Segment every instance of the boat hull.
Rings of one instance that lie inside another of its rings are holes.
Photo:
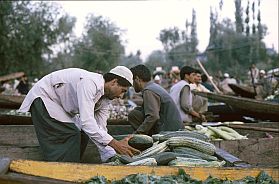
[[[196,167],[186,167],[164,166],[110,166],[106,165],[86,164],[67,163],[49,162],[45,162],[25,160],[15,160],[11,162],[11,163],[9,168],[10,172],[14,172],[36,176],[44,177],[66,181],[75,182],[83,182],[88,180],[95,176],[105,176],[109,181],[115,180],[119,180],[129,175],[134,174],[142,173],[143,174],[152,174],[160,176],[173,175],[177,175],[179,170],[182,169],[193,178],[200,180],[204,180],[210,175],[217,178],[224,179],[235,180],[242,179],[247,176],[255,177],[262,171],[264,171],[274,179],[274,180],[279,181],[279,168],[218,168]]]

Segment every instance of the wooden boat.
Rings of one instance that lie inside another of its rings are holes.
[[[31,116],[21,115],[14,115],[8,114],[4,111],[5,112],[0,112],[0,125],[33,125],[32,121]],[[129,123],[127,119],[108,119],[107,122],[108,125],[129,125]]]
[[[246,97],[246,98],[250,98],[254,99],[257,94],[255,92],[253,87],[247,86],[243,86],[236,84],[228,84],[229,86],[237,96]]]
[[[248,139],[242,140],[220,141],[211,141],[217,147],[225,150],[231,154],[234,155],[240,159],[245,161],[254,166],[270,166],[279,167],[278,152],[279,154],[279,122],[263,122],[259,123],[246,123],[243,125],[229,125],[231,127],[242,135],[248,135]]]
[[[258,119],[265,119],[274,121],[278,121],[279,119],[279,115],[278,117],[279,111],[279,104],[265,101],[261,101],[253,99],[246,98],[233,96],[217,94],[213,93],[200,92],[194,91],[193,93],[207,98],[213,100],[223,102],[235,109],[236,109],[244,115],[260,118]]]
[[[23,75],[24,77],[24,72],[15,72],[17,73],[13,73],[2,76],[0,76],[0,82],[3,82],[11,80],[22,77]]]
[[[4,108],[17,109],[19,108],[25,97],[25,95],[6,95],[0,94],[0,108]]]
[[[245,140],[233,141],[217,141],[213,142],[215,146],[224,150],[232,154],[236,157],[253,165],[253,166],[264,165],[275,166],[279,166],[279,160],[277,159],[279,151],[279,122],[272,122],[268,123],[266,122],[264,123],[259,123],[247,124],[247,126],[256,127],[254,126],[265,128],[261,131],[250,129],[235,128],[240,134],[244,135],[248,135],[249,139]],[[32,125],[0,125],[0,157],[3,156],[9,157],[13,159],[25,159],[38,160],[38,161],[43,159],[38,142],[34,128]],[[95,145],[90,142],[87,147],[82,160],[83,163],[100,163],[100,158]],[[108,127],[108,132],[112,135],[120,135],[132,133],[134,131],[130,125],[113,125],[111,124],[106,127]],[[273,139],[267,138],[266,132],[273,136]],[[266,128],[275,129],[278,131],[270,131]],[[92,155],[97,155],[93,157]],[[253,157],[250,155],[253,154]]]
[[[182,169],[193,178],[200,180],[204,180],[210,175],[217,178],[233,180],[243,179],[245,177],[249,176],[256,177],[261,171],[265,171],[269,175],[276,181],[279,181],[279,168],[217,168],[195,167],[184,167],[152,166],[113,166],[105,165],[87,164],[69,163],[47,162],[24,160],[12,160],[8,166],[9,171],[5,174],[0,176],[0,183],[3,183],[3,179],[7,181],[13,181],[15,173],[20,173],[22,177],[25,176],[25,180],[27,176],[29,176],[29,180],[34,181],[40,181],[38,177],[44,177],[45,181],[56,181],[52,179],[56,179],[57,183],[61,183],[62,181],[75,182],[81,183],[86,181],[90,179],[95,176],[104,176],[111,181],[115,180],[119,180],[129,175],[134,174],[142,173],[143,174],[151,174],[160,176],[173,175],[177,175],[179,170]],[[30,177],[34,176],[31,180],[30,178]]]
[[[43,158],[40,149],[39,145],[33,125],[0,125],[0,156],[10,157],[12,159],[21,159],[42,160]],[[94,144],[90,142],[87,147],[83,157],[82,162],[89,163],[100,163],[100,158],[98,153],[97,148]],[[134,131],[130,125],[107,125],[108,131],[111,135],[120,135],[132,133]],[[97,155],[93,157],[92,155]]]

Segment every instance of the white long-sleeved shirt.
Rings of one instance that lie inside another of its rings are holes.
[[[83,130],[89,137],[98,146],[100,153],[105,152],[109,152],[113,155],[116,152],[110,147],[106,145],[113,139],[112,136],[107,133],[107,128],[106,128],[108,116],[109,116],[108,105],[109,99],[101,97],[104,95],[104,80],[102,75],[95,73],[89,72],[85,70],[76,68],[70,68],[68,69],[60,70],[49,74],[44,77],[33,86],[24,100],[19,110],[21,112],[25,112],[29,111],[31,105],[34,100],[39,97],[42,99],[50,116],[59,121],[67,123],[74,123],[78,128]],[[102,157],[110,157],[101,155],[103,161],[107,159]]]

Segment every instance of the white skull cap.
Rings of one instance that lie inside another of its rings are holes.
[[[119,76],[125,79],[132,85],[133,85],[133,75],[131,71],[127,67],[123,66],[116,66],[116,67],[110,70],[109,73],[111,73]]]
[[[157,74],[154,78],[154,80],[160,80],[160,76],[158,75]]]
[[[229,74],[228,73],[224,73],[224,77],[227,78],[229,77]]]

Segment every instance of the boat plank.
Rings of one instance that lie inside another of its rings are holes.
[[[236,108],[257,113],[262,113],[279,118],[278,113],[279,115],[279,104],[274,103],[270,102],[256,100],[247,98],[224,95],[212,93],[200,92],[194,91],[193,93],[200,96],[206,97],[206,98],[214,100],[223,102]]]
[[[6,75],[0,76],[0,82],[2,82],[18,78],[22,77],[24,74],[24,72],[18,72],[9,74]]]
[[[0,113],[0,125],[30,125],[34,124],[32,122],[31,116],[18,115],[14,115],[2,113]],[[130,125],[127,119],[118,119],[116,120],[112,119],[108,119],[107,122],[108,125]]]
[[[264,171],[271,176],[274,180],[279,181],[279,169],[275,168],[217,168],[195,167],[190,168],[188,167],[183,167],[151,166],[110,166],[106,165],[86,164],[68,163],[48,162],[44,162],[24,160],[15,160],[11,162],[10,171],[25,174],[67,181],[78,182],[82,182],[86,181],[95,176],[105,176],[109,180],[118,180],[123,178],[131,174],[143,173],[144,174],[154,174],[159,176],[172,175],[177,175],[179,168],[184,169],[186,173],[190,175],[194,179],[204,180],[210,175],[217,178],[233,180],[241,179],[247,176],[255,177],[261,172],[259,171]]]
[[[0,184],[68,184],[73,182],[69,182],[58,180],[47,178],[32,176],[28,175],[24,175],[15,173],[11,173],[11,174],[4,175],[0,175]]]
[[[35,130],[33,125],[0,125],[0,145],[20,145],[24,146],[33,145],[38,145],[38,142]],[[107,126],[109,135],[120,135],[129,134],[133,133],[133,128],[129,125],[109,125]]]
[[[231,89],[232,89],[234,93],[241,96],[241,97],[252,98],[254,99],[257,94],[254,92],[254,88],[250,86],[242,86],[238,84],[228,84]]]

